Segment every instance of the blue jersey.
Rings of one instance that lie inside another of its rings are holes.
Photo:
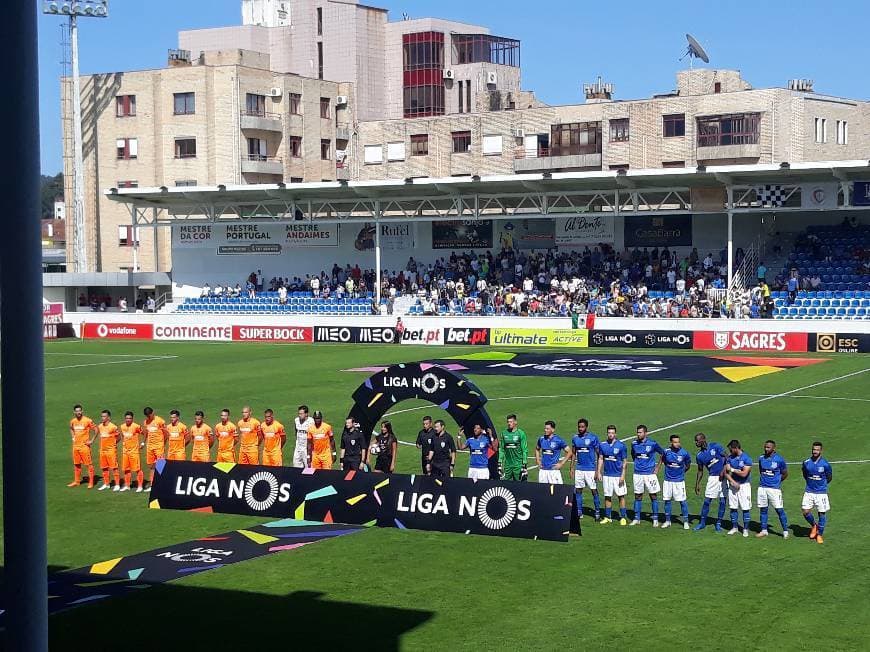
[[[745,477],[735,476],[737,475],[732,476],[735,482],[742,485],[749,482],[751,474],[752,460],[748,454],[743,452],[739,455],[733,455],[729,457],[728,462],[731,466],[733,470],[738,470],[742,471],[744,468],[749,467],[751,471]]]
[[[584,471],[594,471],[597,467],[597,456],[600,444],[598,437],[592,433],[588,432],[583,435],[575,434],[572,440],[572,444],[576,458],[576,469]]]
[[[781,489],[782,479],[782,473],[786,470],[787,466],[786,461],[778,453],[774,453],[768,457],[764,455],[760,456],[758,460],[758,464],[760,473],[760,487],[777,489]]]
[[[470,438],[466,441],[470,452],[470,459],[469,466],[472,468],[488,468],[489,450],[491,445],[489,437],[485,433],[479,436]]]
[[[609,477],[621,477],[627,457],[627,448],[624,443],[618,440],[614,440],[612,444],[606,441],[599,443],[599,451],[603,458],[603,475]]]
[[[670,447],[665,450],[662,457],[665,471],[664,476],[665,480],[673,482],[680,482],[685,480],[685,472],[691,465],[691,457],[690,453],[681,447],[676,450]]]
[[[537,445],[541,452],[541,470],[554,470],[557,463],[559,462],[561,451],[567,448],[567,443],[559,436],[555,434],[548,439],[546,436],[541,436],[538,440]]]
[[[634,475],[649,475],[654,473],[656,464],[655,457],[655,453],[662,454],[665,452],[657,442],[647,437],[642,443],[636,439],[632,441],[631,448],[631,456],[635,463]]]
[[[702,450],[697,454],[696,459],[698,466],[706,468],[710,476],[715,477],[719,477],[723,469],[727,457],[724,448],[719,444],[715,442],[709,442],[706,449]]]
[[[832,469],[828,461],[821,457],[816,460],[810,458],[804,461],[802,467],[802,472],[806,482],[806,493],[826,494],[828,485],[832,480]]]

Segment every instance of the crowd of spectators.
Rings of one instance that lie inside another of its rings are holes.
[[[81,292],[78,298],[78,306],[82,308],[89,307],[92,312],[106,312],[112,309],[117,309],[118,312],[129,312],[128,299],[124,296],[119,296],[116,300],[110,294],[91,294],[87,296]],[[148,294],[138,296],[135,302],[135,310],[139,312],[156,312],[156,303],[153,295]]]

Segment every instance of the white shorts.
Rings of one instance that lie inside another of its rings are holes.
[[[620,478],[618,477],[603,476],[602,480],[604,497],[614,497],[612,496],[622,497],[626,495],[627,491],[627,485],[624,483],[620,486],[619,482]]]
[[[557,484],[563,484],[563,480],[561,470],[547,470],[539,469],[538,480],[539,483]]]
[[[750,483],[747,482],[738,486],[736,490],[729,484],[728,499],[729,509],[740,509],[744,511],[750,510],[752,506],[752,491]]]
[[[292,466],[298,468],[305,468],[307,465],[307,449],[301,449],[297,447],[294,448],[293,461]]]
[[[650,494],[656,494],[660,492],[660,486],[658,478],[655,474],[636,475],[636,473],[633,477],[634,493],[637,494],[642,494],[646,492]]]
[[[709,476],[705,490],[705,498],[710,499],[724,499],[727,491],[727,482],[721,479],[717,476]]]
[[[815,507],[819,513],[824,513],[830,510],[829,498],[827,494],[804,492],[801,503],[801,509],[806,510],[810,510]]]
[[[760,508],[765,508],[769,506],[775,509],[783,509],[783,501],[781,489],[769,488],[759,486],[757,490],[757,506]]]
[[[574,475],[574,485],[576,489],[588,488],[592,490],[596,490],[596,486],[595,471],[575,470]]]
[[[663,485],[663,499],[666,501],[674,500],[682,502],[687,500],[685,481],[672,481],[664,480]]]
[[[487,468],[479,468],[469,467],[467,477],[470,479],[483,480],[487,480],[490,478],[489,469]]]

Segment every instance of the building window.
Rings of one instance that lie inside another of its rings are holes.
[[[827,120],[824,118],[820,118],[816,117],[815,120],[815,143],[827,143]]]
[[[320,97],[320,117],[324,119],[330,119],[330,98]]]
[[[377,145],[364,145],[364,163],[368,165],[379,164],[383,163],[383,146],[379,144]]]
[[[848,144],[848,122],[839,120],[837,122],[837,144],[844,145]]]
[[[520,67],[520,41],[486,34],[451,34],[452,46],[452,64],[487,63],[516,67]]]
[[[661,163],[663,168],[685,168],[685,161],[665,161]]]
[[[289,113],[293,115],[301,115],[301,101],[302,97],[301,94],[295,93],[289,93]]]
[[[610,129],[610,142],[628,142],[630,133],[629,128],[629,118],[622,118],[620,119],[613,119],[609,121]]]
[[[254,138],[248,138],[247,140],[248,160],[255,161],[266,161],[268,157],[267,150],[267,144],[264,139]]]
[[[403,34],[403,103],[404,117],[408,118],[441,115],[445,113],[444,101],[445,96],[443,76],[444,62],[444,33],[431,31]]]
[[[550,151],[551,156],[583,155],[601,153],[601,122],[586,122],[584,123],[568,123],[551,126]]]
[[[323,42],[319,41],[317,44],[318,62],[318,79],[324,79],[324,61]]]
[[[672,114],[663,116],[663,135],[665,138],[674,137],[681,137],[685,136],[685,114]]]
[[[629,164],[613,164],[609,165],[609,170],[613,171],[617,171],[624,170],[626,171],[630,169],[630,168]]]
[[[331,140],[327,139],[321,139],[321,160],[330,160],[331,156]]]
[[[296,136],[290,136],[288,140],[289,153],[291,157],[296,158],[300,158],[302,155],[302,137]]]
[[[500,135],[483,135],[481,143],[482,155],[502,155],[503,151],[503,137]]]
[[[174,115],[189,115],[195,113],[195,94],[192,92],[186,92],[182,93],[174,93]]]
[[[197,180],[175,180],[175,187],[193,187],[197,186]]]
[[[403,142],[395,142],[387,143],[387,161],[405,161],[405,143]]]
[[[127,138],[123,139],[117,139],[116,143],[117,153],[117,159],[136,159],[138,156],[138,140],[135,138]]]
[[[246,115],[253,116],[265,117],[266,113],[266,96],[257,94],[247,93],[246,96],[246,100],[245,111]]]
[[[456,132],[452,132],[452,153],[469,153],[471,149],[471,131],[458,131]]]
[[[411,145],[411,156],[426,156],[429,152],[428,143],[429,145],[429,138],[428,134],[419,134],[417,135],[411,135],[410,139]]]
[[[121,95],[116,97],[116,117],[132,117],[136,115],[136,95]]]
[[[500,111],[502,110],[502,96],[501,91],[495,90],[489,92],[489,109],[491,112]]]
[[[721,82],[715,82],[714,85],[714,93],[719,94],[717,93],[721,93]]]
[[[303,178],[299,177],[291,177],[290,179],[290,183],[303,183]]]
[[[130,246],[139,245],[139,229],[135,228],[131,225],[119,225],[118,230],[118,241],[119,246]]]
[[[744,114],[721,115],[698,118],[698,127],[697,142],[699,147],[737,145],[746,145],[757,144],[759,141],[760,113],[748,113]]]
[[[121,189],[124,188],[138,188],[138,181],[132,180],[117,181],[117,188]]]
[[[192,158],[196,157],[196,138],[177,138],[175,141],[175,159]]]
[[[320,6],[316,10],[316,15],[317,35],[322,37],[323,33],[323,10]]]

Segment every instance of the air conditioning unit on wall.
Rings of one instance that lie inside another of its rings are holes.
[[[490,85],[496,85],[497,83],[497,73],[495,72],[487,72],[487,84]]]
[[[520,128],[515,128],[517,129],[513,129],[513,134],[514,138],[520,139],[525,137],[525,133],[524,129]]]
[[[336,97],[336,104],[337,106],[346,105],[348,104],[348,96],[340,96],[342,95]]]
[[[283,93],[282,94],[282,89],[278,87],[272,87],[270,90],[270,96],[273,97],[281,97]]]
[[[444,69],[443,72],[443,79],[448,80],[454,80],[455,78],[455,71],[451,69]]]

